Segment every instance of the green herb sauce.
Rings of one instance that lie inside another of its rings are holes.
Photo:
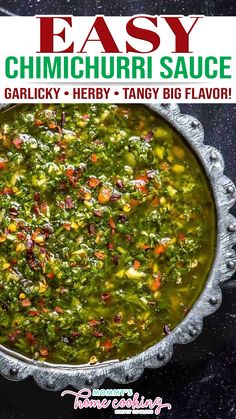
[[[136,105],[46,105],[38,104],[15,107],[0,115],[0,343],[31,358],[60,363],[93,363],[114,359],[123,359],[139,353],[160,340],[180,322],[199,296],[204,286],[213,261],[216,237],[216,217],[212,193],[202,167],[181,136],[145,107]]]

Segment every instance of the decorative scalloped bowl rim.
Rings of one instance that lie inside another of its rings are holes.
[[[32,375],[37,384],[44,389],[53,390],[61,390],[70,385],[77,389],[85,387],[94,388],[99,388],[107,377],[118,383],[126,384],[136,380],[142,375],[144,368],[159,368],[168,362],[173,354],[173,345],[190,343],[202,332],[203,318],[215,312],[221,303],[222,295],[220,284],[228,279],[236,270],[236,254],[232,247],[236,244],[236,219],[229,211],[236,201],[236,189],[232,181],[224,175],[224,163],[222,155],[214,147],[203,144],[204,132],[201,124],[196,118],[181,113],[177,104],[148,104],[147,107],[153,112],[158,114],[180,133],[196,154],[203,166],[214,196],[217,214],[217,241],[214,261],[208,279],[200,296],[187,315],[173,331],[160,341],[143,352],[121,362],[117,360],[90,365],[64,365],[35,361],[0,345],[0,373],[5,377],[12,380],[22,380]],[[0,108],[4,108],[8,105],[2,104]]]

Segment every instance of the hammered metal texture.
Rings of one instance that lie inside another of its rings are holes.
[[[108,377],[117,383],[126,384],[136,380],[142,375],[144,368],[159,368],[168,362],[172,355],[174,345],[188,343],[195,339],[201,332],[204,318],[217,310],[221,303],[222,296],[220,284],[229,279],[236,270],[236,254],[232,247],[236,244],[236,219],[229,211],[236,200],[236,189],[231,180],[224,175],[224,163],[223,158],[219,151],[212,147],[204,144],[204,132],[201,123],[192,116],[181,114],[178,106],[174,104],[169,105],[155,104],[156,105],[145,105],[154,112],[161,116],[181,134],[194,151],[203,165],[214,195],[217,214],[217,243],[213,265],[204,289],[196,303],[181,323],[162,340],[142,353],[121,362],[117,361],[107,362],[91,366],[87,365],[61,365],[35,361],[8,349],[0,345],[0,373],[5,377],[12,380],[22,380],[29,376],[33,376],[37,384],[41,387],[48,390],[61,390],[70,385],[77,389],[85,387],[90,388],[97,388],[101,386],[104,379]],[[3,103],[0,108],[6,108]]]

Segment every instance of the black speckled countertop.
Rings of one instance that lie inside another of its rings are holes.
[[[163,410],[159,418],[188,419],[236,419],[236,276],[224,285],[222,306],[215,314],[205,320],[203,332],[197,340],[190,344],[176,348],[172,360],[165,366],[160,369],[146,371],[138,381],[128,386],[147,398],[154,398],[158,395],[162,397],[164,402],[172,403],[172,408],[171,412]],[[110,15],[131,15],[139,13],[160,14],[179,14],[236,15],[236,0],[210,0],[203,2],[196,1],[174,0],[170,2],[163,0],[158,1],[138,0],[129,1],[121,0],[114,2],[107,0],[89,0],[85,1],[73,0],[56,0],[52,1],[44,0],[12,1],[0,0],[0,15],[13,14],[23,15],[44,14],[57,14],[92,15],[96,13]],[[59,393],[47,392],[38,388],[31,378],[23,382],[11,382],[0,377],[0,419],[69,419],[89,417],[107,419],[122,417],[113,414],[111,410],[103,411],[74,411],[72,400],[69,396],[62,399]],[[187,104],[180,107],[182,111],[196,116],[203,124],[205,131],[205,143],[211,144],[221,150],[225,160],[225,173],[236,183],[236,104],[212,105]],[[123,386],[106,381],[102,388],[122,388]],[[131,418],[130,414],[121,416],[126,419]],[[144,419],[155,417],[141,415]],[[236,216],[236,209],[232,211]]]

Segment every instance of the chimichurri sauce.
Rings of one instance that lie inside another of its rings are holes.
[[[215,209],[211,191],[201,165],[179,135],[145,107],[134,105],[46,105],[38,104],[17,106],[1,115],[0,130],[0,343],[31,358],[60,363],[94,363],[112,359],[124,359],[141,352],[155,343],[178,324],[197,299],[207,278],[214,256],[216,225]]]

